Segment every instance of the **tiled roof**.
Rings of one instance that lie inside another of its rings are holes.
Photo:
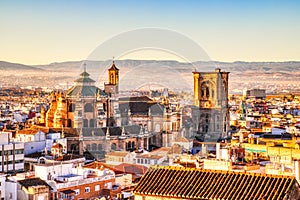
[[[112,166],[106,163],[101,162],[97,161],[94,161],[94,162],[84,165],[83,168],[89,168],[96,169],[107,168],[112,169]]]
[[[175,138],[175,142],[188,142],[190,141],[186,138],[184,137],[180,137],[176,139]]]
[[[52,148],[61,148],[59,149],[63,148],[63,145],[59,143],[54,143],[56,144],[52,145]]]
[[[35,135],[38,131],[43,131],[41,132],[47,133],[49,132],[49,128],[48,127],[38,126],[31,126],[30,128],[24,129],[18,131],[18,134]]]
[[[136,187],[133,192],[137,195],[164,196],[169,198],[190,199],[221,199],[225,200],[234,199],[244,200],[253,199],[284,199],[287,193],[293,189],[298,191],[296,195],[296,199],[300,199],[299,189],[299,185],[294,177],[253,173],[249,173],[225,171],[215,171],[209,170],[173,167],[152,167],[145,173]],[[298,188],[294,188],[295,185]]]
[[[128,155],[129,154],[131,153],[124,151],[113,151],[111,152],[107,152],[106,156],[112,156],[123,157]]]
[[[118,165],[113,168],[114,171],[119,171],[124,173],[135,174],[143,174],[149,169],[146,166],[135,164],[121,163],[123,164]]]
[[[24,130],[19,130],[18,133],[19,136],[21,134],[26,135],[35,135],[38,131],[39,130],[29,129],[22,129]]]

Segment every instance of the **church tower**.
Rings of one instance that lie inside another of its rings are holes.
[[[119,70],[115,65],[114,60],[112,64],[112,65],[108,70],[108,84],[105,84],[105,92],[113,96],[117,95],[118,94],[119,78]]]
[[[107,104],[107,126],[117,126],[121,125],[120,120],[120,115],[118,99],[119,87],[119,70],[116,66],[114,60],[111,66],[108,70],[108,84],[104,84],[105,92],[106,93],[108,94]]]
[[[109,84],[114,85],[118,85],[119,74],[119,70],[115,65],[114,60],[113,63],[111,67],[109,69]]]
[[[227,135],[227,130],[229,123],[228,96],[228,82],[229,72],[223,72],[218,68],[213,72],[193,72],[194,82],[194,105],[197,107],[193,114],[193,120],[196,127],[197,132],[196,137],[198,136],[202,140],[209,140],[214,141]]]

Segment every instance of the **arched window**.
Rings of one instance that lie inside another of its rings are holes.
[[[209,98],[210,92],[209,93],[209,89],[210,88],[206,87],[206,98]]]
[[[77,144],[71,144],[70,146],[70,150],[73,151],[77,151],[78,148],[76,147],[78,147]]]
[[[115,75],[111,74],[111,83],[114,84],[114,76]]]
[[[73,103],[71,103],[68,108],[68,112],[74,112],[75,110],[75,104]]]
[[[132,148],[132,144],[131,141],[129,141],[126,146],[126,150],[130,150]]]
[[[91,103],[86,103],[88,104],[85,104],[84,108],[84,112],[93,112],[93,107]]]
[[[83,119],[83,127],[88,127],[88,119]]]
[[[102,144],[98,144],[98,151],[102,151],[103,149]]]
[[[69,119],[67,121],[67,127],[72,127],[72,121],[73,120]]]
[[[90,144],[87,144],[86,146],[86,150],[89,151],[91,150],[91,148]]]
[[[117,148],[116,143],[112,143],[111,146],[111,150],[116,150]]]
[[[95,126],[94,122],[95,120],[94,119],[90,119],[90,127],[94,128],[93,127]]]
[[[92,145],[92,151],[96,151],[97,150],[97,146],[94,142]]]

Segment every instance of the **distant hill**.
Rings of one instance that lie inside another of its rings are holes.
[[[300,91],[300,62],[296,61],[278,62],[245,62],[241,61],[233,62],[203,61],[199,61],[191,63],[183,63],[170,60],[116,60],[115,63],[120,70],[120,90],[133,90],[141,88],[148,88],[153,89],[148,85],[159,85],[162,87],[167,87],[174,90],[183,90],[192,92],[193,82],[192,72],[196,70],[199,71],[213,71],[217,68],[230,72],[229,85],[231,92],[240,92],[246,88],[264,88],[270,92],[274,92],[284,90],[290,91],[295,90]],[[112,65],[112,60],[104,61],[83,61],[57,62],[46,65],[37,65],[31,66],[0,61],[0,71],[4,69],[5,73],[0,74],[1,83],[4,85],[18,85],[25,86],[30,85],[43,87],[68,88],[83,70],[83,63],[86,63],[87,71],[96,82],[99,87],[103,87],[103,83],[107,81],[107,69]],[[14,74],[16,69],[19,75]],[[11,73],[8,72],[10,69]]]
[[[6,62],[4,61],[0,61],[0,70],[35,70],[40,71],[44,69],[42,69],[31,66],[15,63]]]

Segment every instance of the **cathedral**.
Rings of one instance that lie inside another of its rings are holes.
[[[46,112],[43,108],[41,114],[41,121],[48,127],[71,133],[67,134],[68,144],[68,152],[77,153],[81,155],[87,152],[91,154],[97,159],[103,158],[106,152],[113,151],[133,151],[139,148],[150,150],[158,147],[171,145],[170,138],[177,136],[181,125],[181,117],[180,110],[171,108],[167,101],[161,102],[156,102],[147,96],[137,97],[119,98],[119,71],[114,62],[108,70],[108,83],[104,83],[104,90],[95,86],[95,81],[91,79],[85,64],[83,71],[75,82],[74,86],[63,92],[53,92],[51,96],[51,103],[49,108]]]
[[[228,93],[228,84],[229,72],[224,72],[218,68],[213,72],[193,72],[194,82],[194,103],[195,107],[192,112],[193,123],[195,127],[194,128],[196,131],[196,138],[203,141],[217,141],[218,139],[226,137],[228,129],[229,123]]]
[[[87,73],[86,69],[86,65],[84,65],[84,71],[81,73],[79,78],[75,81],[75,85],[69,89],[65,93],[59,92],[53,92],[51,98],[52,100],[50,108],[47,112],[45,122],[47,127],[62,128],[60,127],[81,128],[93,128],[106,126],[114,116],[115,111],[111,109],[114,108],[113,102],[113,98],[118,91],[118,70],[113,63],[112,67],[108,70],[111,75],[109,77],[109,84],[105,85],[105,91],[102,90],[95,86],[95,81],[89,77],[89,73]],[[108,91],[107,87],[111,87]]]

